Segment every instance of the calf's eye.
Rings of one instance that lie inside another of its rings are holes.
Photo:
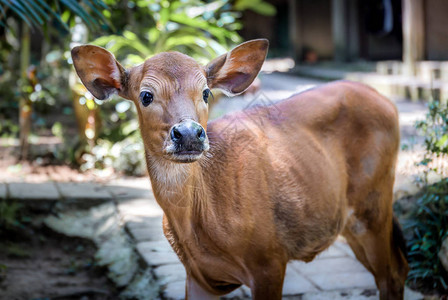
[[[203,99],[205,103],[208,103],[208,99],[210,95],[214,96],[211,93],[210,88],[209,90],[208,88],[204,90],[203,93]]]
[[[147,91],[142,91],[140,95],[140,100],[145,107],[146,107],[151,103],[153,102],[153,94]]]

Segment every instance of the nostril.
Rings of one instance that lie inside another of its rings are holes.
[[[197,136],[200,141],[204,141],[206,136],[205,133],[204,129],[202,127],[198,130],[197,135]]]
[[[182,135],[179,130],[175,127],[174,127],[171,132],[171,137],[173,141],[179,141],[182,137]]]

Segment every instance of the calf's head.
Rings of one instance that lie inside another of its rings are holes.
[[[122,97],[133,101],[137,108],[142,136],[146,149],[151,155],[177,162],[193,162],[199,159],[209,148],[207,133],[208,103],[211,94],[210,89],[219,89],[228,95],[240,94],[246,90],[258,74],[265,59],[268,47],[268,40],[260,39],[246,42],[213,60],[204,67],[200,65],[190,57],[177,52],[164,52],[147,59],[144,63],[126,70],[114,57],[111,53],[100,47],[89,45],[78,46],[72,49],[72,56],[75,68],[82,82],[95,98],[103,100],[116,93]]]

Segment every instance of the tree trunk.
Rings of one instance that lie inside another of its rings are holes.
[[[78,148],[75,152],[75,158],[78,163],[82,163],[82,154],[92,149],[95,145],[102,126],[102,122],[99,109],[96,104],[89,108],[85,100],[83,104],[80,103],[80,99],[85,96],[87,90],[81,83],[73,68],[72,67],[69,77],[69,85],[72,95],[74,112],[78,128],[79,143]],[[87,36],[88,32],[86,26],[78,21],[75,32],[77,33],[72,35],[72,43],[75,44],[79,43],[83,44],[87,42]],[[76,40],[73,39],[76,35]]]
[[[424,4],[423,0],[402,0],[403,20],[403,59],[405,66],[404,71],[405,75],[416,76],[416,62],[424,59],[425,42],[424,31]]]
[[[32,104],[27,94],[22,91],[22,95],[19,101],[19,119],[20,131],[19,138],[20,146],[19,159],[23,160],[27,159],[29,151],[29,142],[28,140],[31,129]],[[24,24],[22,28],[20,61],[21,81],[21,87],[23,87],[27,84],[28,80],[27,71],[29,67],[30,63],[30,28]]]

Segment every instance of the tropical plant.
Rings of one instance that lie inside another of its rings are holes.
[[[240,11],[247,10],[252,10],[257,13],[261,15],[272,16],[276,14],[276,10],[274,6],[271,4],[262,0],[236,0],[235,3],[234,7],[235,9]]]
[[[81,4],[75,0],[56,0],[50,3],[40,0],[28,0],[20,1],[0,0],[0,26],[6,27],[6,30],[20,32],[20,62],[19,100],[19,117],[20,133],[19,137],[20,147],[20,151],[19,158],[24,159],[28,158],[28,152],[29,146],[28,142],[31,129],[31,118],[33,110],[33,102],[30,98],[30,94],[36,91],[37,79],[35,69],[30,68],[31,58],[31,30],[37,29],[47,31],[49,24],[53,25],[52,21],[55,20],[65,31],[69,31],[69,26],[74,24],[75,17],[78,17],[84,21],[89,28],[96,29],[107,22],[102,13],[107,7],[102,0],[84,0]],[[18,21],[10,23],[9,20],[13,20]]]
[[[411,269],[408,275],[408,280],[418,283],[423,283],[441,291],[448,291],[448,273],[444,268],[437,254],[439,253],[443,242],[448,236],[448,178],[429,186],[425,187],[416,201],[416,205],[404,226],[404,230],[408,230],[412,233],[411,238],[408,243],[408,255],[409,265]]]
[[[84,0],[81,2],[74,0],[55,0],[51,1],[33,0],[14,1],[8,0],[0,0],[0,26],[8,26],[7,19],[13,17],[23,22],[32,28],[43,29],[51,20],[55,20],[67,30],[69,30],[69,23],[73,21],[75,16],[79,17],[84,21],[86,25],[93,29],[97,28],[103,24],[107,24],[107,20],[103,15],[102,11],[108,8],[106,4],[101,0]],[[84,7],[89,7],[89,11]]]
[[[151,19],[150,26],[138,34],[130,30],[125,30],[122,35],[111,35],[98,38],[92,43],[105,47],[127,63],[131,64],[140,63],[148,57],[160,52],[175,50],[189,55],[201,61],[210,59],[225,52],[230,45],[240,42],[241,38],[236,31],[241,29],[241,23],[237,21],[241,14],[236,11],[232,11],[228,0],[220,0],[208,3],[201,0],[179,0],[175,1],[159,0],[141,0],[136,3],[142,10],[146,10],[148,18]]]
[[[20,218],[20,210],[22,207],[21,205],[15,202],[7,201],[3,199],[3,200],[0,201],[0,234],[2,234],[11,229],[16,228],[21,226],[21,224],[19,220]]]
[[[446,103],[442,103],[439,101],[432,101],[428,103],[428,112],[425,120],[420,121],[416,123],[416,127],[423,135],[425,139],[424,141],[428,156],[429,155],[448,155],[448,108]]]
[[[448,109],[445,103],[438,101],[433,101],[428,104],[428,112],[425,119],[416,123],[416,127],[424,136],[424,140],[426,153],[423,159],[419,164],[427,167],[422,181],[425,185],[422,190],[416,197],[416,202],[409,215],[404,222],[404,228],[410,238],[408,242],[408,255],[409,265],[411,269],[408,276],[408,280],[412,281],[416,284],[422,284],[441,291],[448,291],[448,273],[444,268],[438,256],[440,250],[443,242],[448,236],[448,178],[443,178],[442,180],[431,185],[428,185],[427,176],[429,172],[437,172],[442,174],[442,170],[431,164],[432,160],[436,157],[445,157],[448,153]]]

